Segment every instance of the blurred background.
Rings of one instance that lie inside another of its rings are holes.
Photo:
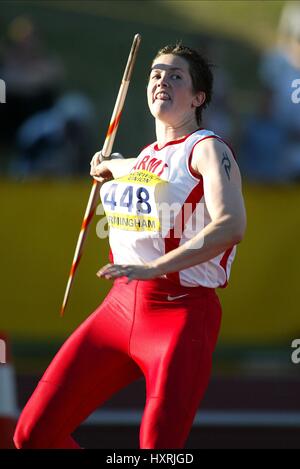
[[[114,147],[126,157],[136,156],[145,145],[155,140],[154,123],[147,108],[146,95],[147,76],[152,59],[161,46],[178,40],[203,52],[214,65],[215,87],[212,104],[204,116],[204,126],[214,130],[231,143],[235,150],[242,173],[248,218],[248,229],[233,266],[229,288],[218,292],[223,306],[222,330],[215,355],[213,376],[187,444],[191,448],[232,447],[300,447],[300,363],[292,359],[292,340],[300,338],[299,289],[300,114],[300,2],[268,1],[117,1],[13,1],[1,1],[0,18],[0,78],[7,85],[0,99],[0,193],[1,220],[0,237],[1,264],[0,327],[6,346],[7,364],[0,364],[0,447],[10,446],[10,426],[29,397],[42,373],[65,339],[101,302],[110,288],[110,283],[96,278],[95,272],[107,262],[108,242],[96,236],[97,215],[92,223],[64,319],[59,313],[78,235],[91,186],[89,163],[92,155],[102,147],[134,34],[142,34],[142,42]],[[138,448],[138,429],[144,402],[144,384],[141,380],[114,397],[77,430],[78,442],[88,448]]]

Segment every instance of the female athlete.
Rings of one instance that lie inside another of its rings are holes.
[[[95,154],[91,162],[91,175],[102,183],[100,193],[108,221],[111,262],[100,269],[97,276],[114,281],[112,288],[102,303],[67,340],[52,361],[23,411],[17,426],[14,439],[17,448],[80,448],[71,435],[81,422],[117,391],[144,375],[146,384],[146,401],[140,428],[140,449],[184,448],[196,412],[209,382],[212,365],[212,357],[220,328],[221,308],[215,289],[226,286],[237,245],[244,236],[246,221],[239,169],[229,146],[213,131],[201,128],[201,113],[211,100],[213,78],[210,66],[202,56],[190,48],[178,44],[160,49],[152,64],[147,89],[148,105],[155,119],[156,141],[142,150],[137,158],[101,161],[101,152]]]

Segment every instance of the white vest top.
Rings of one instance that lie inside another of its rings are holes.
[[[195,145],[207,138],[220,138],[211,131],[200,129],[178,140],[169,142],[159,149],[156,142],[144,148],[137,158],[134,167],[128,175],[105,183],[100,190],[100,195],[109,226],[109,240],[114,264],[142,264],[152,261],[183,244],[202,230],[211,220],[206,206],[202,177],[194,172],[191,167],[191,160]],[[171,280],[184,286],[195,287],[200,285],[212,288],[225,287],[229,278],[231,266],[236,250],[236,245],[212,259],[208,261],[165,276]]]

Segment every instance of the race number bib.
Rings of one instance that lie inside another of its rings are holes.
[[[144,231],[159,232],[161,228],[161,223],[158,210],[158,204],[162,197],[162,193],[167,183],[154,174],[146,170],[139,170],[114,180],[109,183],[104,185],[101,194],[102,203],[105,210],[109,227],[127,231],[135,231],[139,232]]]

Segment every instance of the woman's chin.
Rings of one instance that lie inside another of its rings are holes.
[[[165,123],[170,124],[174,121],[174,117],[173,113],[169,110],[159,108],[161,109],[153,109],[152,108],[151,113],[155,119]]]

